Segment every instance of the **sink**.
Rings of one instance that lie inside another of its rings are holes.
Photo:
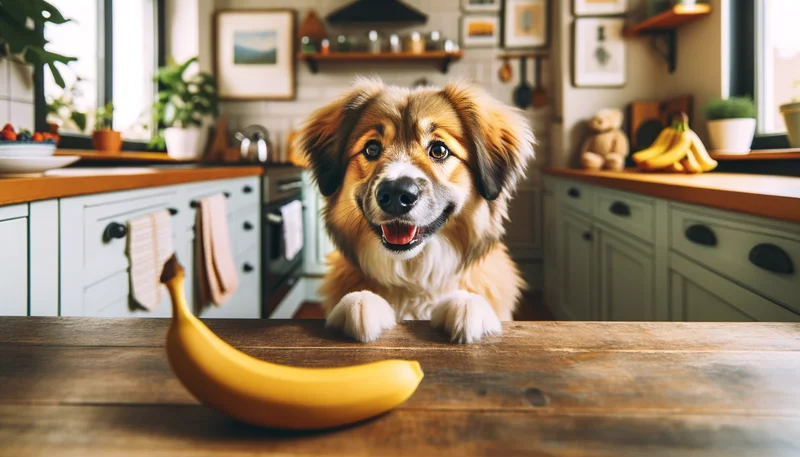
[[[153,173],[157,171],[150,167],[90,167],[85,168],[67,168],[52,170],[45,173],[45,176],[96,176],[119,175],[124,175],[148,173]]]

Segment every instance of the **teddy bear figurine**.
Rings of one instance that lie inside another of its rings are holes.
[[[580,152],[580,162],[583,168],[591,170],[598,170],[602,169],[620,171],[624,169],[626,157],[629,153],[629,146],[627,137],[621,129],[623,121],[623,112],[618,109],[609,108],[598,111],[590,120],[589,124],[593,132],[583,143]]]

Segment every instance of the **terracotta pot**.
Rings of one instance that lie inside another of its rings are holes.
[[[95,130],[92,135],[94,148],[96,151],[106,153],[117,153],[121,151],[123,141],[120,132],[112,130]]]

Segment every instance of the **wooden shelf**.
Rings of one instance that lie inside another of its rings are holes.
[[[308,64],[309,68],[312,73],[317,73],[320,62],[390,62],[394,61],[399,62],[435,62],[440,64],[441,73],[447,73],[450,63],[461,59],[462,55],[461,51],[452,52],[436,51],[432,51],[419,54],[406,52],[400,53],[383,53],[377,54],[362,52],[321,54],[317,53],[313,54],[308,54],[302,53],[298,54],[298,59],[304,61]]]
[[[712,11],[709,4],[697,4],[695,5],[676,5],[665,11],[636,24],[625,27],[623,35],[627,37],[633,37],[645,35],[649,35],[653,37],[652,47],[667,61],[669,73],[674,73],[676,66],[676,56],[677,44],[676,29],[685,24],[709,15]],[[657,46],[657,38],[661,38],[664,43],[662,47]]]
[[[496,56],[499,59],[511,59],[544,57],[545,59],[549,54],[547,50],[543,50],[541,51],[525,51],[507,52],[501,53]]]
[[[748,154],[726,154],[722,153],[718,154],[712,153],[710,154],[713,159],[720,161],[734,161],[757,160],[800,160],[800,149],[776,149],[774,150],[756,150],[752,151]]]
[[[697,4],[695,5],[675,5],[671,9],[649,18],[637,24],[625,28],[624,34],[628,37],[650,32],[674,29],[682,25],[708,15],[712,12],[709,4]]]

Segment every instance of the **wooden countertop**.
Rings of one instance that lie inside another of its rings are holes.
[[[793,222],[800,223],[800,178],[796,177],[713,172],[696,175],[639,172],[635,170],[626,170],[622,172],[600,171],[560,168],[545,168],[544,173],[553,176],[572,179],[617,189],[688,203],[707,206]]]
[[[260,176],[263,172],[263,168],[254,166],[218,167],[162,168],[147,167],[131,168],[117,167],[119,168],[79,169],[68,168],[54,171],[52,176],[0,179],[0,205],[5,205],[40,200],[96,193],[136,189],[179,184],[192,182],[252,176]]]
[[[515,322],[504,324],[504,335],[473,345],[454,345],[426,322],[402,323],[372,344],[353,343],[324,328],[324,321],[207,320],[209,327],[225,340],[259,358],[285,364],[309,366],[340,366],[392,358],[418,359],[426,375],[416,392],[405,404],[381,417],[334,431],[310,433],[283,433],[244,426],[196,402],[172,374],[163,345],[169,319],[107,319],[0,317],[0,439],[4,456],[225,456],[242,455],[375,456],[489,455],[608,456],[800,456],[800,383],[800,324],[706,323]]]

